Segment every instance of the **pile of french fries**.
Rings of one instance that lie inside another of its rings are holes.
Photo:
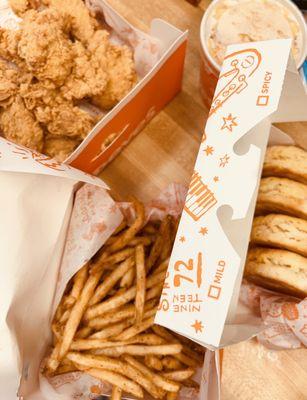
[[[144,390],[154,398],[171,400],[176,399],[182,386],[199,387],[192,378],[197,368],[203,364],[204,349],[187,339],[175,334],[160,326],[153,324],[163,286],[169,259],[177,228],[177,222],[170,215],[160,222],[145,223],[144,205],[133,199],[136,217],[132,225],[128,226],[124,221],[94,258],[81,268],[68,284],[66,290],[58,307],[52,324],[53,338],[53,348],[46,362],[44,371],[47,376],[56,375],[74,371],[82,371],[112,385],[112,400],[122,399],[122,395],[131,395],[137,398],[144,398]]]

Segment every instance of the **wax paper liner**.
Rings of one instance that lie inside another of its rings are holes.
[[[89,185],[84,185],[77,193],[71,220],[63,259],[60,271],[60,276],[58,284],[55,304],[57,304],[63,293],[66,284],[73,275],[98,249],[98,244],[104,242],[103,238],[109,237],[111,230],[116,228],[120,220],[118,216],[121,210],[130,221],[135,217],[130,203],[103,204],[105,199],[101,199],[99,191]],[[40,390],[46,400],[65,399],[76,399],[83,400],[94,399],[101,395],[109,395],[111,387],[108,383],[102,382],[81,372],[72,372],[47,379],[40,375]],[[177,217],[181,214],[186,193],[186,189],[182,185],[176,184],[171,184],[161,193],[159,197],[146,205],[146,220],[161,220],[167,213]],[[183,388],[180,393],[179,400],[193,400],[197,398],[199,392],[192,388]],[[202,382],[202,392],[207,393],[206,387],[210,382],[210,371],[202,372],[200,368],[195,379]],[[212,354],[208,353],[206,367],[211,365]],[[99,207],[93,207],[98,201]],[[107,228],[104,222],[109,220]],[[90,218],[91,226],[87,227]],[[109,222],[114,220],[113,225]]]
[[[272,349],[293,349],[307,347],[307,298],[300,300],[292,297],[279,294],[261,288],[247,282],[244,280],[241,287],[240,300],[251,308],[253,312],[260,316],[267,328],[257,336],[260,343]]]

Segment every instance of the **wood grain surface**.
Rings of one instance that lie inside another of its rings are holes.
[[[209,0],[202,0],[197,8],[184,0],[108,0],[111,5],[133,24],[143,30],[148,31],[152,18],[163,18],[183,30],[189,29],[189,40],[182,92],[161,112],[153,120],[103,172],[101,176],[113,188],[113,194],[118,198],[125,198],[132,193],[145,201],[157,195],[168,183],[179,182],[188,185],[200,142],[207,112],[202,103],[199,92],[199,26],[204,10],[209,4]],[[222,400],[307,400],[307,350],[271,351],[258,344],[255,339],[250,341],[229,347],[225,350],[222,381]],[[279,124],[280,128],[291,134],[301,143],[307,145],[307,122],[306,123]]]

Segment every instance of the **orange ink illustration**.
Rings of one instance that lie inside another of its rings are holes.
[[[204,328],[204,327],[201,321],[195,320],[194,324],[190,326],[195,329],[195,333],[199,333],[198,332],[202,333],[202,332]]]
[[[248,87],[248,80],[259,67],[262,58],[260,53],[255,47],[243,50],[237,51],[226,56],[224,60],[224,68],[226,71],[220,76],[218,85],[222,85],[222,88],[215,96],[209,113],[209,117],[219,109],[227,101],[235,94],[238,94]]]
[[[182,235],[179,239],[180,242],[184,243],[186,240],[187,239],[183,236]]]
[[[204,235],[208,234],[208,228],[206,227],[202,227],[199,232],[201,234],[204,236]]]
[[[20,155],[22,159],[27,159],[32,158],[33,160],[46,167],[52,169],[59,171],[64,171],[65,167],[59,162],[47,156],[30,149],[25,148],[17,146],[16,147],[17,151],[13,151],[14,154],[16,154]]]
[[[205,150],[204,148],[204,152],[205,152],[207,156],[212,155],[214,151],[214,148],[211,146],[207,146]]]
[[[189,271],[194,271],[194,263],[193,259],[190,258],[187,263],[181,260],[177,261],[174,266],[174,270],[177,272],[182,272],[180,267],[183,266],[184,268],[183,273],[187,273],[185,274],[175,274],[174,277],[174,287],[180,287],[181,285],[182,280],[184,280],[193,284],[194,282],[194,278],[191,278],[191,274],[187,272]],[[200,288],[202,281],[202,254],[203,253],[199,252],[197,257],[196,276],[196,283],[198,288]],[[189,276],[185,276],[188,273]]]
[[[219,177],[217,176],[216,176],[213,178],[214,182],[218,182],[219,181]]]
[[[229,162],[230,158],[226,153],[224,156],[220,158],[220,162],[219,167],[223,167],[224,168]]]
[[[233,127],[238,126],[238,122],[237,124],[236,119],[238,117],[233,117],[231,113],[226,117],[223,117],[223,124],[221,128],[221,130],[227,129],[228,131],[233,132]]]
[[[116,204],[112,205],[109,209],[109,211],[111,214],[115,214],[118,208]]]
[[[203,183],[200,175],[195,171],[194,171],[190,185],[185,204],[184,209],[193,220],[197,221],[213,207],[217,202],[213,192]]]
[[[299,312],[297,307],[296,304],[286,302],[286,303],[283,304],[281,308],[282,308],[282,314],[286,319],[291,320],[297,320],[299,317]]]

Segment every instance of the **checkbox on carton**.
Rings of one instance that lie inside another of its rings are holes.
[[[214,299],[219,299],[221,290],[221,287],[212,285],[210,285],[208,293],[208,297],[210,297]]]
[[[268,105],[269,97],[270,96],[258,96],[257,101],[257,106],[266,106]]]

